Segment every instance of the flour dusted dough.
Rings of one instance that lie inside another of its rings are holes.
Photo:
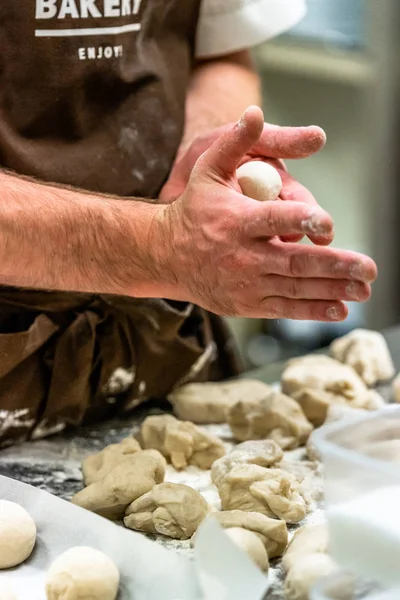
[[[285,521],[280,519],[272,518],[258,512],[248,512],[240,510],[214,512],[209,518],[216,519],[223,528],[238,528],[245,529],[257,535],[262,542],[270,559],[282,556],[288,544],[288,530]]]
[[[8,581],[2,578],[0,581],[0,600],[17,600],[12,588]]]
[[[135,500],[127,509],[124,523],[128,528],[149,533],[158,533],[176,539],[186,540],[192,536],[209,511],[208,505],[204,498],[198,492],[186,485],[174,483],[163,483],[155,486],[152,490]]]
[[[245,529],[236,527],[225,529],[225,532],[232,541],[242,550],[248,554],[248,555],[253,561],[262,571],[267,572],[269,567],[268,554],[260,538],[254,533]]]
[[[297,561],[290,570],[285,581],[284,591],[286,600],[309,600],[311,591],[318,580],[328,576],[338,569],[334,562],[328,555],[320,553],[306,555]]]
[[[82,472],[84,477],[85,485],[87,486],[100,480],[113,468],[123,461],[124,459],[141,450],[139,443],[132,437],[128,437],[117,443],[106,446],[103,450],[85,459],[82,464]]]
[[[241,443],[234,447],[232,451],[214,462],[212,466],[211,473],[212,481],[217,487],[225,476],[234,466],[242,464],[255,464],[264,467],[269,467],[281,461],[283,457],[283,451],[277,443],[271,440],[255,440]]]
[[[237,168],[236,175],[240,186],[244,194],[253,199],[260,201],[267,201],[276,200],[281,192],[282,188],[282,180],[277,170],[269,164],[261,161],[250,161]]]
[[[137,498],[151,490],[156,484],[161,483],[164,479],[166,467],[166,462],[162,455],[156,450],[148,450],[146,451],[138,451],[108,472],[103,479],[92,484],[76,494],[72,499],[73,503],[107,518],[117,520],[123,518],[127,506]]]
[[[285,572],[290,571],[295,564],[305,556],[312,554],[327,554],[329,541],[329,532],[326,523],[315,525],[306,525],[298,529],[295,533],[282,559],[282,566]]]
[[[175,390],[169,394],[168,399],[172,404],[174,412],[179,419],[186,420],[196,423],[202,424],[217,423],[226,423],[228,410],[232,405],[241,400],[251,399],[256,400],[264,397],[270,393],[272,388],[266,384],[256,380],[242,379],[244,380],[231,381],[219,383],[191,383]]]
[[[18,504],[7,500],[0,500],[0,569],[10,568],[18,565],[25,561],[31,554],[36,541],[36,526],[32,518],[24,508]]]
[[[283,449],[293,449],[305,444],[313,428],[307,419],[298,403],[286,395],[278,392],[273,392],[263,399],[257,401],[251,400],[238,402],[229,410],[228,421],[235,439],[241,441],[259,439],[270,439],[274,441]]]
[[[202,469],[209,469],[214,461],[225,454],[225,447],[220,439],[204,432],[194,424],[186,421],[181,421],[170,415],[148,416],[144,421],[141,428],[141,439],[144,448],[153,448],[157,450],[171,462],[175,469],[180,470],[186,468],[189,464],[194,465]]]
[[[297,523],[305,517],[308,508],[302,492],[302,488],[294,476],[279,469],[267,469],[254,465],[244,465],[233,467],[223,479],[218,487],[218,491],[221,499],[222,510],[241,510],[261,513],[267,516],[280,518],[289,523]]]
[[[377,332],[363,329],[356,329],[331,343],[330,350],[332,356],[338,360],[352,367],[369,387],[376,385],[380,381],[386,381],[392,378],[395,374],[392,358],[386,341],[382,334]]]
[[[331,404],[343,404],[352,408],[375,410],[383,406],[384,402],[380,395],[374,390],[369,390],[353,368],[327,356],[321,355],[310,355],[290,360],[282,374],[281,383],[283,392],[289,395],[296,400],[302,408],[307,418],[316,426],[320,426],[325,422]]]
[[[51,565],[46,578],[46,592],[47,600],[83,600],[87,599],[106,600],[115,600],[117,596],[120,576],[117,567],[111,559],[101,552],[95,549],[84,546],[71,548],[56,558]]]

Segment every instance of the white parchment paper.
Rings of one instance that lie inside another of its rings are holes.
[[[118,600],[233,600],[262,600],[267,589],[267,580],[248,558],[229,539],[215,522],[207,522],[199,531],[193,560],[169,551],[138,533],[129,530],[45,492],[12,479],[0,476],[0,498],[16,502],[25,507],[36,523],[38,532],[36,546],[30,559],[18,567],[0,572],[0,582],[6,578],[12,585],[19,600],[45,600],[45,575],[53,559],[70,547],[83,545],[90,546],[102,551],[115,561],[121,573],[121,582]]]

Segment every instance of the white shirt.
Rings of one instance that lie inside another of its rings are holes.
[[[203,58],[226,54],[254,46],[263,42],[288,30],[301,20],[306,15],[306,0],[202,0],[199,22],[197,32],[196,57]]]

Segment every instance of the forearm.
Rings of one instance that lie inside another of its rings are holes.
[[[193,140],[196,137],[227,123],[236,121],[248,105],[261,105],[260,83],[259,78],[253,66],[249,52],[245,51],[224,57],[200,62],[194,70],[188,94],[186,106],[186,121],[185,130],[179,153],[183,152]]]
[[[0,284],[31,288],[131,295],[136,296],[164,296],[162,273],[158,273],[158,247],[151,237],[153,220],[163,208],[144,202],[132,202],[31,181],[0,171]]]

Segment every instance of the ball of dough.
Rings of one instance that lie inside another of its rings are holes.
[[[10,568],[18,565],[26,560],[30,555],[34,547],[36,539],[36,526],[32,518],[24,508],[18,504],[10,501],[0,500],[0,569]]]
[[[236,174],[238,181],[243,193],[247,196],[256,200],[263,201],[276,200],[281,192],[282,188],[282,180],[277,170],[269,164],[261,161],[250,161],[238,168]]]
[[[225,529],[226,533],[235,544],[241,549],[248,554],[253,561],[262,571],[266,572],[269,567],[268,555],[264,546],[257,534],[245,529],[237,527]]]
[[[115,600],[118,594],[119,578],[119,572],[113,561],[103,553],[95,549],[83,546],[71,548],[55,559],[51,565],[46,577],[46,595],[48,600],[80,600],[92,598],[98,600]]]
[[[7,580],[1,579],[0,582],[0,600],[17,600],[17,599],[13,591],[11,586],[8,582]]]
[[[321,579],[328,576],[338,568],[333,561],[328,555],[320,553],[306,555],[297,561],[290,570],[286,579],[284,588],[286,600],[309,600],[310,596],[310,592],[316,583]]]

